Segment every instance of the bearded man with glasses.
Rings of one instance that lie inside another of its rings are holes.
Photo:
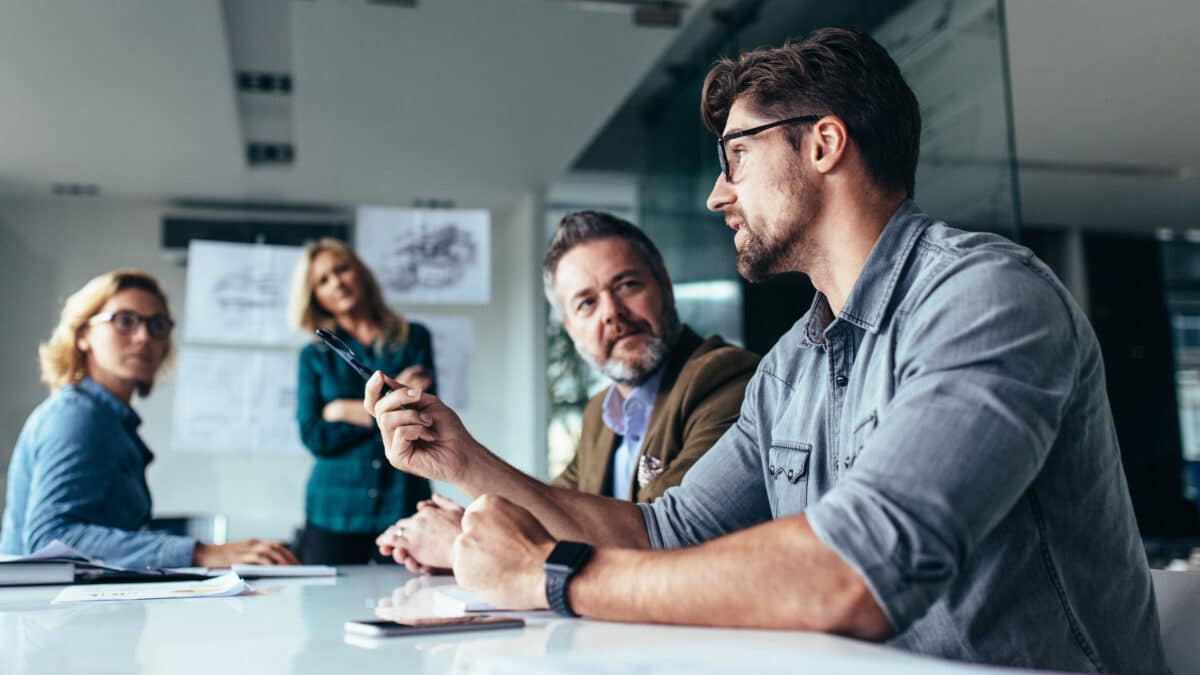
[[[1167,673],[1149,570],[1125,483],[1098,343],[1086,316],[1050,270],[1027,249],[994,235],[957,230],[921,212],[913,200],[920,133],[918,101],[884,48],[858,29],[822,29],[796,43],[718,61],[701,92],[702,117],[718,140],[722,168],[706,204],[733,229],[739,272],[750,281],[796,270],[808,275],[818,292],[809,310],[763,359],[748,386],[739,419],[676,487],[650,505],[633,505],[553,491],[521,478],[471,438],[455,415],[430,396],[401,390],[379,399],[380,376],[368,385],[368,398],[395,467],[454,483],[474,497],[455,545],[454,571],[461,585],[504,608],[543,608],[606,620],[824,631],[880,641],[910,652],[970,662],[1074,672]]]

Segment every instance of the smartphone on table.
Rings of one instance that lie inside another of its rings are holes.
[[[472,615],[470,616],[417,618],[388,620],[370,620],[348,621],[344,624],[344,629],[347,634],[359,635],[369,637],[399,637],[403,636],[519,628],[526,624],[522,618],[492,615]]]

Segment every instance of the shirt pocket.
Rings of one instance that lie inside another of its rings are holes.
[[[852,468],[865,446],[866,441],[878,425],[876,410],[872,410],[853,426],[849,446],[849,450],[842,459],[840,469],[846,471]]]
[[[768,452],[767,482],[773,515],[778,517],[802,512],[807,505],[810,461],[812,447],[810,443],[786,441],[773,441]]]

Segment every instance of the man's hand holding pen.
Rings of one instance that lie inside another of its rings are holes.
[[[459,416],[437,398],[417,388],[411,388],[376,371],[366,384],[364,407],[374,417],[380,429],[388,460],[395,468],[430,479],[458,483],[465,477],[471,462],[491,454],[465,430]],[[387,395],[380,397],[381,387],[385,384],[393,390]]]

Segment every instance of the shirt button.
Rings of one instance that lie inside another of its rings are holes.
[[[843,375],[839,375],[835,377],[835,382],[837,386],[842,387],[846,386],[848,382],[847,377]]]
[[[371,467],[374,469],[379,469],[381,466],[381,460],[377,459],[371,461]]]
[[[375,499],[378,495],[378,490],[374,489],[375,488],[371,488],[367,490],[367,494],[370,499]]]

